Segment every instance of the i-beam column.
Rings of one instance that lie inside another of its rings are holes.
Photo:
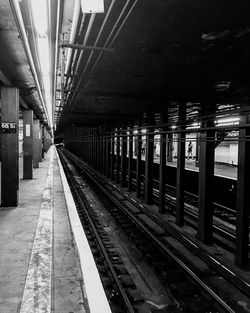
[[[167,143],[166,145],[167,137],[167,136],[165,132],[166,130],[166,128],[161,128],[160,139],[160,157],[159,176],[159,212],[162,213],[166,212],[165,203],[165,193],[166,175],[166,149]]]
[[[115,140],[115,133],[112,131],[111,130],[110,136],[111,144],[110,159],[110,169],[111,169],[110,173],[110,177],[113,181],[114,177],[114,148],[115,144],[114,146]]]
[[[185,177],[184,179],[185,171],[185,132],[182,130],[186,129],[184,124],[186,119],[186,104],[184,103],[180,103],[179,106],[179,122],[178,145],[177,166],[176,188],[176,224],[180,226],[184,226],[184,185]]]
[[[39,150],[40,146],[39,133],[39,119],[38,121],[37,119],[33,121],[33,167],[35,168],[39,168]]]
[[[243,268],[247,267],[248,265],[249,228],[249,220],[250,194],[249,190],[250,182],[250,140],[249,142],[250,134],[250,128],[242,125],[249,125],[250,121],[250,115],[246,116],[242,115],[240,121],[239,135],[238,156],[238,174],[237,189],[236,226],[236,245],[235,264]]]
[[[129,140],[129,145],[128,162],[128,191],[131,191],[132,189],[132,178],[133,160],[133,130],[130,125]]]
[[[198,216],[198,227],[197,238],[207,244],[212,243],[213,239],[213,196],[214,174],[214,149],[215,139],[214,120],[203,120],[200,127],[205,129],[203,131],[201,128],[200,137],[200,144],[199,167],[199,183]]]
[[[23,113],[23,179],[32,179],[33,177],[33,111],[31,110],[24,110]]]
[[[1,87],[1,124],[2,128],[1,153],[2,158],[1,171],[1,206],[9,207],[10,206],[18,206],[19,173],[18,152],[19,141],[18,140],[18,130],[19,108],[19,91],[17,88],[7,87]]]
[[[124,187],[126,186],[126,175],[127,157],[127,135],[126,128],[122,133],[122,137],[121,154],[121,186]]]
[[[144,195],[145,201],[147,204],[151,204],[153,200],[153,172],[154,152],[154,134],[153,129],[147,129],[146,140],[146,144],[145,173],[145,179],[144,186],[145,190]]]
[[[141,195],[141,185],[142,179],[141,175],[142,169],[141,155],[142,141],[141,129],[138,129],[137,139],[136,144],[137,155],[136,164],[136,180],[137,184],[136,189],[136,193],[137,197],[140,197]]]
[[[116,136],[117,134],[116,139],[117,139],[116,142],[116,180],[118,184],[120,181],[120,175],[119,170],[120,172],[120,132],[117,128]]]

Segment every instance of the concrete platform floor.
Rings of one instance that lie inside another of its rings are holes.
[[[52,153],[53,148],[51,148],[38,169],[34,169],[34,179],[30,180],[22,180],[22,167],[20,166],[19,204],[18,207],[0,208],[0,313],[17,313],[21,312],[30,313],[40,312],[81,313],[88,312],[88,305],[84,293],[83,280],[78,258],[75,250],[67,213],[64,194],[63,192],[56,155]],[[42,283],[39,279],[43,280],[44,268],[38,268],[44,265],[39,259],[35,259],[32,265],[32,259],[36,252],[36,248],[33,240],[39,245],[43,240],[47,243],[51,241],[53,245],[43,248],[43,256],[46,261],[51,254],[53,261],[48,272],[45,271],[46,276],[51,280],[51,288],[47,289],[48,294],[41,298],[35,289],[39,289]],[[42,210],[46,209],[46,205],[48,206],[47,211],[51,210],[51,217],[52,229],[51,233],[42,234],[41,238],[37,238],[37,234],[43,230],[39,228],[39,222],[42,228],[47,222],[47,216],[41,224],[40,218]],[[45,183],[48,179],[48,169],[52,161],[53,165],[53,176],[47,191],[44,193]],[[22,302],[24,291],[27,286],[31,289],[31,299],[27,298],[27,306],[24,308]],[[36,280],[36,273],[41,276],[38,280],[27,284],[30,275]],[[47,198],[49,189],[53,188],[52,195],[52,199]],[[41,301],[42,298],[49,302],[45,306]],[[33,267],[37,267],[37,273]],[[32,302],[33,308],[29,307]],[[19,164],[22,165],[22,159]]]

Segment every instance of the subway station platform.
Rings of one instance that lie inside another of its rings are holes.
[[[108,303],[100,282],[99,276],[78,218],[71,194],[57,157],[56,149],[52,146],[38,168],[33,170],[34,177],[31,181],[22,179],[22,158],[19,158],[19,171],[20,175],[19,188],[19,207],[0,207],[0,312],[7,313],[17,313],[54,312],[67,313],[72,312],[76,313],[93,312],[110,312]]]

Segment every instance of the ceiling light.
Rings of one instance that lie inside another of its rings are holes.
[[[33,18],[33,22],[35,26],[36,31],[38,34],[38,35],[42,37],[47,35],[48,29],[48,13],[47,0],[30,0],[31,7],[32,11]]]
[[[194,123],[192,123],[189,127],[188,125],[186,129],[195,129],[200,128],[200,123],[196,123],[198,122]]]
[[[44,37],[38,37],[37,40],[37,45],[41,70],[43,74],[49,74],[50,70],[50,64],[49,49],[49,45],[48,38]]]
[[[223,126],[238,125],[239,123],[240,118],[238,117],[229,117],[225,118],[221,118],[216,121],[216,124],[219,126]]]
[[[85,13],[104,13],[104,0],[81,0],[82,12]]]

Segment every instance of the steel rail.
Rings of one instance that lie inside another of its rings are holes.
[[[133,220],[139,227],[152,241],[154,243],[175,262],[182,268],[197,285],[202,287],[204,291],[212,297],[222,309],[229,313],[237,313],[222,299],[205,283],[182,261],[165,245],[148,230],[132,213],[128,211],[121,205],[119,201],[112,196],[109,191],[106,190],[101,183],[99,183],[97,179],[92,175],[82,166],[80,162],[73,157],[72,161],[73,160],[85,173],[98,187],[110,200]],[[70,155],[67,151],[67,155],[69,155]]]
[[[90,225],[97,241],[100,249],[103,254],[108,265],[110,271],[118,289],[120,294],[129,313],[135,313],[135,311],[131,305],[131,304],[119,280],[116,273],[113,265],[103,243],[88,211],[86,205],[83,200],[78,189],[78,185],[76,181],[72,178],[72,174],[71,174],[66,161],[60,152],[59,153],[64,160],[64,165],[67,166],[67,175],[70,180],[75,191],[79,202],[81,203],[81,207],[84,209],[84,213],[87,218],[88,222]]]

